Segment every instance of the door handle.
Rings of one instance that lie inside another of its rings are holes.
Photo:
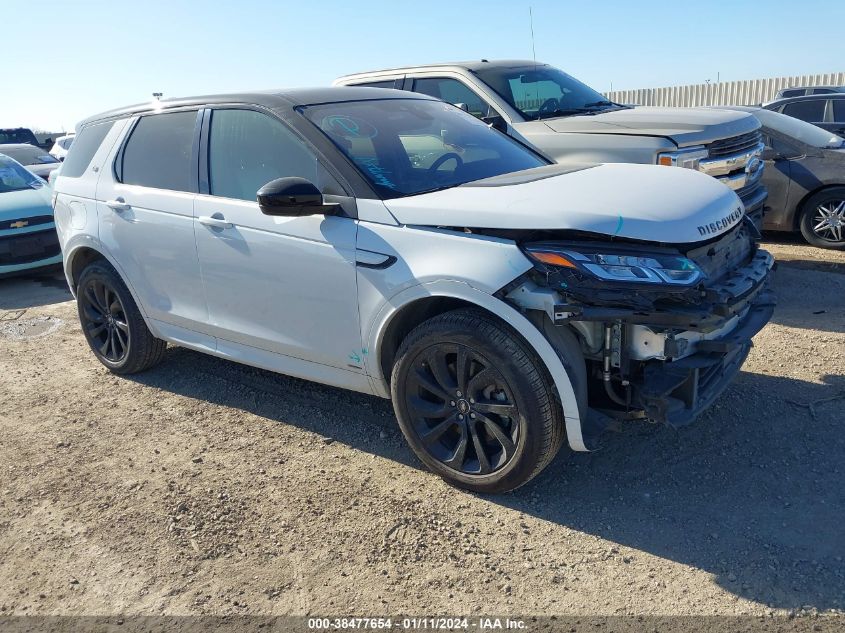
[[[225,229],[234,227],[233,223],[227,221],[222,217],[199,216],[198,221],[203,225],[215,228]]]
[[[112,200],[105,201],[106,206],[117,212],[122,212],[127,211],[131,209],[131,205],[125,202],[124,197],[119,197]]]

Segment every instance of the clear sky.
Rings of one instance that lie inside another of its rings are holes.
[[[72,129],[78,120],[103,110],[148,100],[153,92],[164,92],[166,97],[262,88],[325,85],[341,74],[393,66],[479,58],[532,58],[528,7],[533,7],[536,59],[556,65],[599,90],[661,86],[721,80],[751,79],[784,75],[845,71],[845,1],[836,0],[711,0],[707,2],[634,0],[412,0],[295,0],[0,0],[4,60],[0,96],[0,127],[20,125],[52,130]]]

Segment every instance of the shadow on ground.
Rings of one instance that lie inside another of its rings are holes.
[[[487,502],[500,504],[542,519],[712,573],[717,583],[732,593],[778,608],[842,608],[845,594],[845,489],[842,484],[845,459],[845,400],[822,402],[845,391],[845,378],[829,375],[823,384],[743,372],[700,422],[679,431],[637,423],[605,438],[603,450],[590,454],[563,454],[537,479],[514,493],[486,498]],[[399,433],[390,402],[250,368],[186,350],[170,350],[166,364],[134,378],[141,383],[248,412],[327,436],[361,451],[370,452],[414,468],[420,467]]]
[[[48,305],[70,300],[72,296],[69,291],[66,280],[61,272],[49,271],[51,272],[0,279],[0,310],[19,310]]]

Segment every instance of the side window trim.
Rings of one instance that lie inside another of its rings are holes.
[[[144,117],[161,115],[182,112],[196,112],[197,118],[193,132],[191,162],[192,169],[191,188],[186,193],[198,193],[198,172],[200,133],[203,108],[194,107],[169,109],[159,112],[145,112],[135,116],[124,135],[112,166],[112,175],[117,183],[124,184],[123,175],[123,163],[125,150],[139,123]],[[155,189],[153,186],[145,188]]]
[[[482,120],[493,117],[502,116],[487,97],[479,93],[475,87],[470,85],[461,77],[457,77],[444,74],[444,75],[425,74],[408,79],[407,90],[416,92],[415,88],[418,81],[430,79],[441,80],[450,80],[455,81],[460,84],[466,89],[476,96],[482,104],[486,105],[487,109],[487,114],[481,117]]]
[[[351,187],[343,177],[324,157],[321,151],[317,148],[287,120],[268,109],[248,104],[214,104],[206,107],[203,112],[200,137],[198,141],[199,153],[199,176],[200,186],[205,188],[198,192],[204,195],[210,195],[210,151],[209,153],[211,121],[214,111],[223,110],[244,110],[257,112],[271,118],[279,123],[313,155],[319,166],[327,172],[347,195],[354,198]]]

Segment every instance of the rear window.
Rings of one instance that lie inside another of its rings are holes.
[[[780,97],[786,98],[799,96],[803,96],[805,93],[805,89],[791,89],[787,90],[783,90]]]
[[[197,111],[188,111],[144,116],[139,120],[125,146],[118,176],[123,184],[138,185],[152,188],[196,192],[196,166],[193,151]],[[77,146],[78,140],[71,151]]]
[[[822,99],[805,100],[789,103],[784,106],[783,113],[807,122],[820,122],[824,121],[824,113],[826,101]]]
[[[97,150],[114,124],[110,121],[86,126],[74,139],[73,143],[63,164],[61,172],[61,177],[80,177],[88,168]]]

